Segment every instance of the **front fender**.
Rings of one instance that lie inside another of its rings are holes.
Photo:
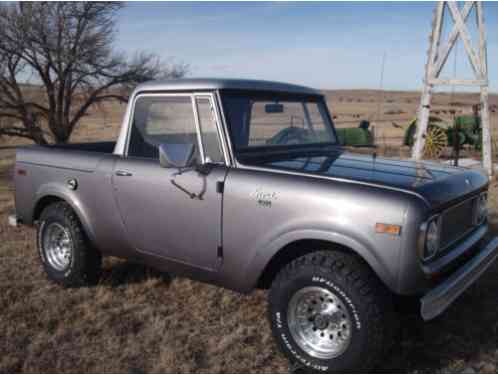
[[[84,229],[86,234],[94,244],[96,238],[94,229],[93,229],[89,215],[88,208],[84,206],[81,199],[78,194],[78,191],[72,190],[65,185],[54,182],[42,184],[35,194],[35,202],[33,210],[33,216],[42,199],[49,196],[54,196],[64,201],[71,206],[78,217]]]
[[[389,257],[382,257],[382,252],[377,251],[359,240],[337,232],[321,230],[307,229],[291,231],[280,236],[272,241],[265,247],[257,253],[251,262],[246,273],[246,278],[249,282],[251,289],[255,287],[265,268],[274,256],[281,251],[285,251],[286,246],[298,241],[309,240],[316,240],[330,242],[328,243],[341,245],[350,249],[366,261],[373,270],[389,289],[394,291],[394,286],[397,285],[397,276],[396,272],[398,259],[389,259]]]

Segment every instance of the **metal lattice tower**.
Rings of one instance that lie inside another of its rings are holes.
[[[433,88],[440,85],[467,86],[480,87],[483,166],[490,177],[493,173],[488,95],[489,90],[487,61],[487,50],[482,3],[478,1],[466,1],[461,10],[455,1],[444,1],[437,4],[435,9],[427,63],[425,69],[424,87],[418,112],[417,128],[414,146],[412,152],[412,159],[419,160],[423,157],[425,138],[427,132]],[[451,52],[460,37],[474,74],[475,79],[441,79],[440,75]],[[473,45],[466,23],[474,6],[476,13],[476,19],[479,36],[479,42],[477,47],[478,53]],[[445,16],[448,17],[448,12],[453,22],[453,27],[445,44],[441,46],[441,35]]]

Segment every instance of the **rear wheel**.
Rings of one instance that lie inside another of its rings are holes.
[[[270,293],[269,314],[274,335],[283,352],[291,361],[313,372],[347,372],[371,370],[377,365],[385,349],[389,348],[395,328],[395,318],[389,293],[369,268],[360,260],[352,255],[338,252],[320,251],[298,258],[280,271],[273,283]]]
[[[77,287],[96,283],[100,275],[102,258],[100,253],[92,247],[86,236],[78,218],[70,206],[64,202],[57,202],[51,204],[44,209],[41,215],[37,233],[37,242],[40,258],[45,271],[49,279],[67,287]]]

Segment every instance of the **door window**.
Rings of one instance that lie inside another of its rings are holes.
[[[170,97],[166,96],[160,97],[148,96],[138,97],[135,103],[133,119],[128,152],[128,156],[144,158],[149,158],[158,160],[159,156],[158,149],[159,145],[164,143],[177,144],[194,144],[196,147],[196,158],[200,162],[197,134],[191,96],[186,96]]]

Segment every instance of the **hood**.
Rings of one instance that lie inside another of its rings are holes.
[[[374,184],[382,187],[399,189],[417,193],[427,200],[432,207],[443,205],[486,187],[488,179],[481,171],[453,167],[431,162],[419,162],[376,157],[372,155],[355,154],[342,151],[328,151],[322,155],[315,155],[311,157],[293,157],[280,155],[274,159],[253,163],[263,167],[290,171],[313,175],[338,178],[354,181]]]

